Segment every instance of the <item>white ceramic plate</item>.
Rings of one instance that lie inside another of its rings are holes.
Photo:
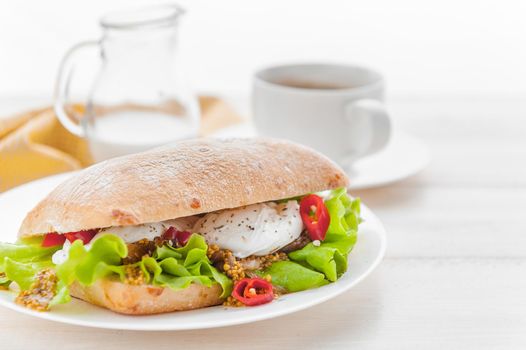
[[[385,253],[386,245],[385,230],[376,216],[364,205],[362,214],[364,221],[360,226],[358,242],[349,257],[349,267],[347,272],[336,282],[320,288],[286,295],[269,304],[255,307],[237,308],[226,308],[221,306],[189,311],[147,316],[130,316],[120,315],[76,299],[67,304],[56,307],[50,312],[35,312],[17,305],[13,302],[14,294],[9,292],[0,292],[0,305],[28,315],[54,321],[91,327],[114,329],[139,330],[177,330],[211,328],[247,323],[272,318],[301,310],[328,300],[350,289],[367,276],[380,262]],[[71,174],[64,174],[42,179],[19,187],[0,195],[0,241],[11,242],[15,240],[18,227],[25,214],[29,210],[53,188]]]

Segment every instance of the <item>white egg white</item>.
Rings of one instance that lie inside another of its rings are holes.
[[[193,231],[202,234],[208,243],[217,245],[221,248],[231,250],[235,257],[242,258],[252,255],[262,256],[275,252],[298,238],[303,230],[303,224],[299,212],[299,204],[292,200],[282,204],[270,203],[260,203],[238,208],[224,210],[207,214],[196,222]]]

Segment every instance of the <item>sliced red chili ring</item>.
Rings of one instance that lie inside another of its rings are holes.
[[[187,243],[192,233],[187,231],[179,231],[178,230],[176,239],[180,246],[185,246]]]
[[[66,239],[64,235],[56,233],[52,232],[54,233],[49,233],[45,235],[41,245],[43,246],[41,247],[48,247],[59,246],[63,245]]]
[[[162,238],[166,240],[174,240],[176,239],[176,235],[177,231],[174,227],[171,226],[163,233]]]
[[[84,244],[88,244],[99,231],[98,229],[88,230],[82,231],[72,232],[61,234],[54,232],[46,234],[42,243],[42,247],[51,247],[56,246],[63,245],[66,240],[73,242],[76,240],[81,240]]]
[[[64,236],[72,243],[77,240],[81,240],[84,244],[88,244],[98,232],[100,230],[96,229],[91,229],[93,230],[88,230],[73,232],[65,233]]]
[[[311,194],[304,197],[300,202],[300,214],[303,222],[307,229],[309,236],[312,240],[324,240],[330,223],[330,216],[322,198],[314,194]]]
[[[245,278],[238,281],[234,286],[232,294],[233,297],[238,300],[242,303],[247,306],[254,306],[263,304],[271,302],[274,298],[273,289],[272,284],[265,280],[261,278]]]

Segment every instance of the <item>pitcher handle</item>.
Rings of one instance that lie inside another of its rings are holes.
[[[82,127],[78,124],[72,121],[72,117],[68,115],[67,111],[65,110],[64,105],[68,97],[70,84],[74,72],[76,57],[82,50],[95,47],[100,49],[99,41],[86,41],[77,44],[67,51],[62,60],[59,68],[55,86],[54,99],[54,110],[61,124],[72,133],[80,137],[84,137],[85,133]]]

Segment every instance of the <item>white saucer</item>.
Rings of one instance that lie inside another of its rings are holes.
[[[76,299],[67,304],[58,306],[49,312],[37,312],[19,306],[13,302],[14,294],[6,291],[0,291],[0,305],[28,315],[53,321],[90,327],[116,329],[157,331],[158,330],[177,330],[210,328],[241,324],[272,318],[301,310],[326,301],[350,289],[372,272],[384,256],[386,247],[385,231],[380,221],[367,207],[362,206],[362,216],[365,221],[361,224],[357,244],[349,256],[349,269],[337,282],[315,289],[283,296],[271,303],[256,307],[236,308],[227,308],[220,306],[189,311],[147,316],[127,316],[114,313],[106,309],[100,308]],[[72,174],[70,173],[46,178],[26,184],[0,195],[0,242],[11,242],[15,240],[18,227],[26,213],[41,199],[59,183]]]
[[[392,133],[391,138],[386,148],[377,153],[355,162],[348,173],[351,180],[350,190],[363,189],[377,187],[399,181],[417,173],[423,169],[429,164],[431,157],[428,147],[419,139],[399,129],[395,128]],[[214,137],[253,137],[258,134],[250,123],[244,123],[222,129],[213,134]]]
[[[429,163],[431,159],[430,151],[423,141],[399,129],[394,129],[387,147],[381,151],[358,161],[352,165],[352,169],[348,172],[351,180],[351,184],[350,189],[363,189],[377,187],[385,185],[402,180],[423,170]]]

